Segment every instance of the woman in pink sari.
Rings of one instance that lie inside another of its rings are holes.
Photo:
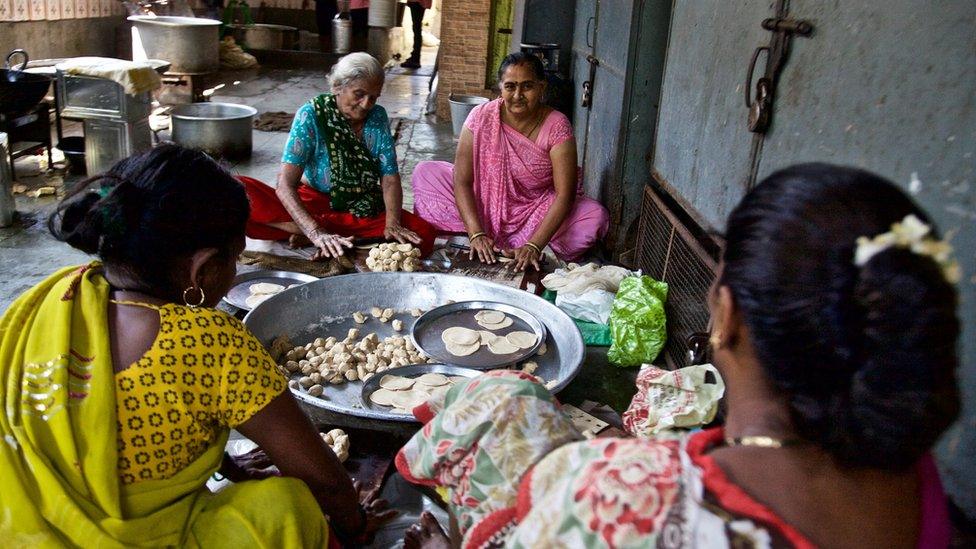
[[[447,162],[421,162],[416,166],[412,180],[417,214],[440,230],[454,232],[467,231],[473,254],[486,263],[493,263],[499,251],[515,259],[514,268],[521,270],[530,265],[537,267],[543,249],[548,245],[563,260],[575,260],[605,235],[608,225],[608,212],[595,200],[583,196],[578,174],[576,148],[569,119],[542,103],[546,86],[543,66],[536,56],[515,52],[504,59],[499,70],[500,98],[475,108],[468,117],[461,134],[454,165]]]

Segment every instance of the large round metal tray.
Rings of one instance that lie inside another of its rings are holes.
[[[475,378],[483,372],[475,370],[451,365],[437,364],[418,364],[405,366],[378,373],[362,384],[361,397],[361,403],[364,408],[382,414],[386,414],[386,419],[394,421],[413,422],[417,421],[413,416],[394,413],[391,407],[379,405],[370,401],[369,396],[379,388],[380,380],[386,375],[392,375],[413,378],[428,373],[438,373],[448,376],[458,376],[468,378]]]
[[[255,270],[237,274],[233,282],[231,288],[223,299],[228,303],[243,310],[252,309],[246,304],[246,300],[250,295],[250,286],[260,282],[266,282],[281,285],[286,287],[297,284],[301,284],[317,280],[318,278],[307,274],[284,271],[266,270]]]
[[[325,278],[286,290],[265,301],[244,318],[244,323],[266,347],[278,336],[287,334],[295,345],[305,344],[317,337],[332,335],[344,337],[349,328],[359,327],[362,333],[375,332],[380,338],[395,334],[390,323],[380,323],[373,318],[362,326],[355,324],[351,317],[352,311],[367,311],[373,306],[390,307],[397,311],[396,317],[404,322],[403,336],[407,334],[416,320],[408,311],[413,308],[428,310],[451,301],[482,300],[513,304],[533,314],[547,328],[547,354],[532,359],[539,364],[535,374],[546,381],[556,381],[551,390],[557,392],[566,386],[577,374],[583,363],[585,348],[580,332],[570,317],[550,302],[521,290],[475,278],[435,273],[398,273],[358,273]],[[293,391],[296,397],[313,406],[333,412],[365,418],[389,421],[384,415],[363,406],[360,399],[362,383],[358,381],[326,386],[324,398],[311,397],[298,391]]]
[[[546,328],[534,315],[518,307],[502,303],[485,301],[465,301],[438,307],[429,311],[417,319],[410,333],[414,345],[436,360],[448,364],[483,370],[513,365],[534,355],[546,338]],[[460,326],[478,331],[486,329],[477,323],[473,315],[482,310],[492,310],[504,313],[514,321],[510,326],[493,332],[500,337],[515,331],[527,331],[536,334],[537,338],[536,344],[527,349],[519,349],[514,353],[502,355],[494,354],[484,344],[470,356],[456,356],[447,351],[441,336],[444,331],[453,326]]]

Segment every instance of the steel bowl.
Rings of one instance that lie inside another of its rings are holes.
[[[202,150],[213,156],[234,160],[250,158],[252,151],[252,127],[253,119],[257,112],[253,107],[237,104],[204,102],[181,105],[173,108],[171,112],[172,141],[187,147]]]
[[[295,27],[272,24],[253,24],[249,25],[237,24],[226,25],[227,32],[233,36],[236,43],[251,50],[286,50],[297,49],[299,30]]]
[[[222,22],[210,19],[190,17],[137,15],[128,17],[128,21],[133,23],[132,34],[133,60],[139,61],[153,59],[165,60],[171,63],[169,72],[176,74],[204,74],[217,71],[220,67],[219,56],[219,28]]]

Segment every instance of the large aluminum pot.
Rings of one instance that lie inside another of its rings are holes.
[[[252,121],[257,112],[252,106],[226,103],[193,103],[175,107],[171,112],[172,141],[184,146],[202,150],[213,156],[234,160],[249,158],[252,151]]]
[[[219,70],[219,29],[221,22],[213,19],[167,16],[131,16],[127,19],[133,23],[132,34],[133,60],[161,59],[172,63],[169,72],[177,74],[204,74]]]
[[[248,25],[234,24],[227,26],[227,30],[234,38],[237,43],[251,50],[268,50],[297,49],[298,35],[298,29],[290,26],[270,24],[254,24]]]

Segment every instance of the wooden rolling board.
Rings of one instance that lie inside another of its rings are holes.
[[[519,272],[506,269],[507,263],[498,262],[493,264],[486,264],[476,259],[469,259],[467,251],[454,249],[446,252],[453,264],[451,274],[475,277],[531,292],[540,295],[544,290],[540,282],[542,273],[534,270]]]

